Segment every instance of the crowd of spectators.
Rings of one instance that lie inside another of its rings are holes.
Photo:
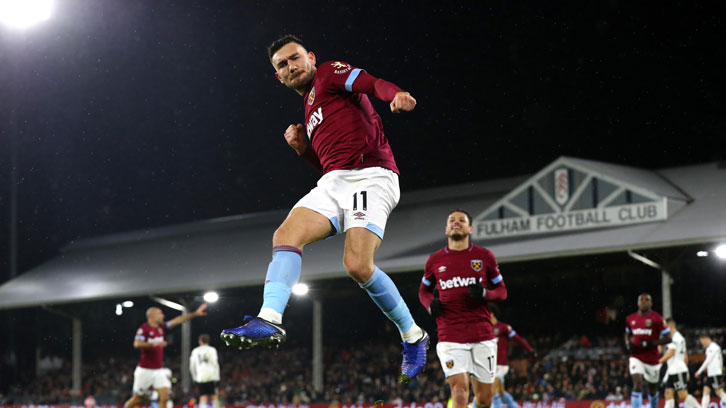
[[[253,352],[238,352],[223,346],[219,347],[222,372],[219,396],[225,404],[241,405],[271,403],[291,404],[332,403],[346,404],[365,403],[381,400],[392,403],[401,402],[448,401],[449,393],[438,359],[432,347],[425,371],[407,385],[398,384],[397,380],[400,367],[400,346],[387,337],[379,341],[370,341],[348,346],[329,346],[324,350],[325,386],[321,392],[314,391],[312,377],[312,354],[308,347],[282,347],[278,350],[257,350]],[[553,334],[527,338],[538,353],[538,358],[524,357],[521,348],[511,349],[511,368],[505,384],[517,401],[590,400],[594,399],[617,400],[629,398],[631,382],[628,372],[627,355],[622,346],[622,338],[614,337],[592,338],[581,336],[563,339]],[[85,363],[82,368],[83,388],[82,395],[72,395],[71,367],[68,361],[44,366],[35,378],[23,384],[12,384],[4,396],[0,395],[0,405],[81,403],[91,394],[98,404],[120,405],[130,396],[137,356],[130,354],[126,356],[115,355]],[[186,404],[194,395],[194,389],[185,396],[176,380],[172,390],[172,397],[176,404]],[[692,354],[702,352],[697,339],[698,331],[688,331],[686,335]],[[165,362],[179,380],[179,358],[168,354]],[[689,391],[699,397],[703,379],[692,378]],[[712,333],[716,341],[723,345],[724,331],[719,330]],[[692,373],[699,364],[691,364]]]

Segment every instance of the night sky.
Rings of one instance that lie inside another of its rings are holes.
[[[320,61],[343,60],[410,91],[419,102],[415,112],[393,115],[385,102],[374,101],[400,168],[402,193],[416,189],[533,173],[563,155],[652,169],[726,159],[722,141],[726,124],[723,90],[724,7],[684,1],[653,4],[610,0],[587,6],[577,2],[556,6],[540,1],[457,2],[375,1],[57,0],[52,19],[21,34],[0,26],[0,256],[0,283],[8,278],[8,239],[11,149],[13,139],[18,147],[19,273],[50,259],[69,241],[111,233],[263,210],[289,208],[314,185],[318,175],[285,144],[282,134],[289,124],[303,122],[302,98],[278,83],[266,54],[266,46],[284,33],[298,34]]]

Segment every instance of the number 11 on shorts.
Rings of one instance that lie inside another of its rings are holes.
[[[363,211],[367,211],[367,191],[364,190],[359,193],[354,193],[353,196],[353,209],[354,211],[358,209],[358,196],[360,193],[362,204],[362,209]]]

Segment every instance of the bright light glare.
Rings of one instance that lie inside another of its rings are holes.
[[[116,307],[115,314],[121,316],[123,312],[123,308],[121,304],[117,304]]]
[[[714,251],[714,252],[718,257],[722,259],[726,259],[726,244],[720,244]]]
[[[213,303],[218,301],[219,297],[217,293],[212,291],[208,292],[203,295],[205,302],[209,303]]]
[[[122,306],[128,308],[133,307],[134,303],[131,301],[124,301],[122,304]]]
[[[309,290],[309,286],[303,283],[299,283],[295,285],[294,285],[292,289],[292,290],[295,295],[302,296],[307,294]]]
[[[51,15],[53,7],[53,0],[0,0],[0,21],[9,27],[22,29],[27,28],[35,24],[49,19]]]
[[[707,257],[708,255],[708,251],[705,251],[701,250],[703,251],[698,251],[696,255],[698,257]]]

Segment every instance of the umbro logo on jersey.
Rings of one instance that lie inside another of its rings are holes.
[[[438,272],[445,272],[447,269],[447,267],[445,266],[441,266],[438,268]]]
[[[352,214],[354,216],[356,220],[364,220],[366,215],[365,213],[361,212],[356,212]]]

